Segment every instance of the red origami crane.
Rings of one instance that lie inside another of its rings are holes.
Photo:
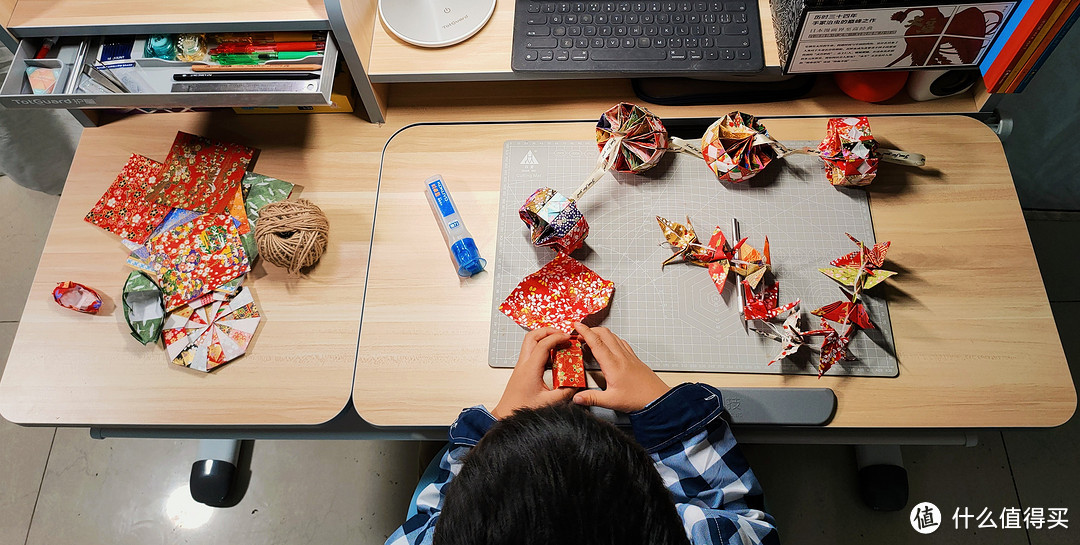
[[[723,294],[731,268],[731,264],[748,238],[742,238],[733,247],[729,247],[725,236],[718,225],[707,245],[713,250],[713,255],[707,266],[711,277],[719,293]]]
[[[861,301],[854,302],[848,301],[837,301],[814,310],[811,314],[845,325],[852,323],[863,329],[875,329]]]
[[[757,295],[751,285],[749,279],[742,282],[746,298],[744,310],[744,317],[748,320],[757,320],[768,321],[787,311],[791,310],[800,304],[800,299],[782,306],[778,306],[779,296],[779,282],[774,282],[764,287],[762,295]]]
[[[825,333],[825,338],[822,345],[820,358],[818,368],[819,374],[819,378],[833,366],[842,360],[847,359],[847,346],[850,341],[850,332],[843,335],[839,334],[823,317],[821,320],[822,329]]]
[[[805,331],[801,330],[798,304],[796,304],[779,329],[772,323],[767,321],[761,322],[768,330],[752,326],[753,330],[764,336],[783,343],[782,351],[767,364],[770,365],[794,354],[804,347],[811,336],[826,335],[832,328]]]

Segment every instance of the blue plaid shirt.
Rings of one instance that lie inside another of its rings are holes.
[[[645,408],[629,415],[634,436],[650,455],[665,485],[672,494],[689,540],[694,544],[751,545],[780,543],[772,517],[763,511],[761,487],[740,450],[726,422],[720,416],[724,410],[719,389],[704,384],[686,383],[672,389]],[[450,448],[440,462],[440,471],[435,481],[422,490],[417,499],[417,512],[390,536],[386,545],[431,544],[442,504],[445,487],[459,472],[465,456],[497,420],[485,409],[481,406],[464,409],[449,431]]]

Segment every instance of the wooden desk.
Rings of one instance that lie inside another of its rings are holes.
[[[223,113],[135,115],[83,133],[41,260],[0,387],[0,414],[20,424],[122,426],[289,425],[320,424],[336,416],[346,405],[350,394],[378,172],[379,151],[386,137],[347,131],[347,127],[373,127],[352,115],[239,115]],[[308,279],[288,278],[283,270],[260,261],[244,284],[252,289],[263,318],[246,355],[209,375],[170,364],[160,345],[142,346],[127,333],[119,293],[129,270],[123,264],[126,251],[117,238],[81,219],[111,183],[132,152],[163,161],[177,130],[243,143],[262,150],[254,170],[305,186],[301,195],[319,204],[331,219],[331,247]],[[97,316],[76,313],[54,304],[50,293],[58,281],[75,280],[97,289],[107,301]]]
[[[549,86],[509,82],[493,84],[408,84],[390,99],[388,123],[376,126],[348,114],[239,116],[226,112],[132,116],[84,131],[0,387],[0,414],[16,423],[113,427],[306,425],[324,422],[346,406],[351,387],[359,414],[372,424],[394,426],[446,426],[463,406],[497,401],[509,372],[487,368],[486,348],[491,295],[490,278],[460,283],[453,274],[418,184],[435,170],[452,180],[455,196],[487,259],[493,259],[502,140],[512,137],[590,139],[590,124],[470,126],[446,146],[446,132],[409,124],[425,122],[592,119],[615,102],[632,99],[625,87],[588,84],[552,96]],[[874,118],[875,133],[898,147],[926,152],[932,165],[923,177],[886,170],[872,188],[877,237],[894,240],[890,260],[904,269],[895,286],[913,296],[890,305],[902,372],[897,380],[692,374],[667,375],[668,381],[701,380],[729,386],[827,386],[836,389],[841,406],[833,426],[880,427],[1051,426],[1068,419],[1076,399],[999,142],[986,127],[966,117]],[[208,376],[169,365],[161,347],[142,347],[128,335],[116,303],[126,272],[117,240],[81,220],[132,151],[162,160],[177,129],[237,141],[263,149],[255,170],[306,186],[304,193],[328,212],[332,226],[330,249],[308,280],[291,280],[273,266],[258,266],[249,283],[265,316],[249,354]],[[100,316],[83,316],[59,307],[49,299],[56,282],[73,279],[102,290],[110,300]],[[823,131],[823,119],[769,119],[769,129],[783,139],[818,139]],[[729,107],[651,107],[666,117],[715,117]],[[372,215],[383,144],[390,141],[379,192],[378,221],[373,234]],[[781,105],[758,104],[750,111],[766,118],[789,112]],[[374,252],[365,302],[363,294],[369,247]],[[361,311],[364,319],[362,342],[353,378]],[[453,309],[454,321],[438,315]],[[808,114],[827,113],[822,104]]]
[[[833,427],[871,428],[1053,426],[1067,421],[1076,407],[1075,393],[1001,146],[995,134],[978,121],[964,117],[879,117],[871,120],[876,134],[891,147],[926,153],[928,166],[921,172],[885,165],[871,189],[871,205],[877,239],[894,241],[888,260],[900,272],[890,296],[890,312],[901,374],[896,379],[689,373],[663,373],[669,384],[695,380],[730,387],[831,387],[840,399]],[[508,369],[490,369],[487,364],[492,274],[458,280],[421,190],[421,181],[435,171],[444,175],[483,255],[492,263],[498,250],[495,241],[503,141],[510,139],[591,139],[594,123],[409,126],[388,143],[383,163],[354,390],[354,407],[369,423],[385,426],[448,425],[463,407],[480,403],[494,406],[510,373]],[[783,140],[817,140],[824,134],[824,119],[775,119],[766,121],[772,135]]]

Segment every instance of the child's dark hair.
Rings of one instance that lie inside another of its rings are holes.
[[[670,494],[645,450],[625,433],[572,404],[519,411],[494,425],[467,455],[459,475],[448,484],[443,508],[433,536],[435,545],[500,545],[647,544],[651,545],[686,544],[688,540]]]

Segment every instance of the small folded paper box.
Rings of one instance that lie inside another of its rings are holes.
[[[551,349],[552,375],[553,388],[570,387],[583,388],[587,386],[584,365],[582,343],[580,339],[573,337],[569,341],[569,347]]]
[[[875,177],[879,159],[874,156],[878,144],[872,135],[868,119],[864,117],[846,117],[844,118],[833,118],[828,121],[826,138],[819,144],[818,149],[825,164],[826,175],[831,184],[837,186],[864,186],[870,184]]]

